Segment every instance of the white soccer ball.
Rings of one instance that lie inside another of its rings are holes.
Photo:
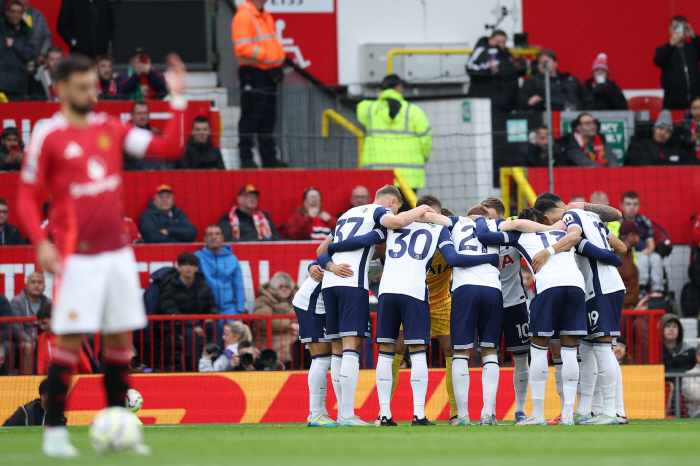
[[[141,394],[137,390],[133,389],[128,389],[126,395],[126,400],[125,407],[131,411],[135,413],[141,409],[143,405],[143,398]]]
[[[101,454],[105,454],[109,452],[119,452],[142,443],[142,427],[137,418],[132,412],[125,408],[119,407],[110,407],[102,410],[96,415],[91,424],[89,430],[89,435],[93,446],[96,451]]]

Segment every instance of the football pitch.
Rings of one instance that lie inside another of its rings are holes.
[[[0,428],[0,461],[2,465],[45,465],[60,464],[83,465],[166,465],[170,466],[199,465],[313,465],[320,464],[343,465],[349,464],[412,465],[464,464],[479,461],[484,464],[530,465],[558,464],[573,465],[621,465],[698,464],[700,456],[700,420],[674,420],[632,421],[626,426],[545,426],[517,427],[504,422],[497,426],[449,427],[444,422],[435,427],[412,427],[403,422],[398,428],[310,428],[297,424],[199,425],[147,426],[144,430],[145,442],[154,449],[150,457],[137,457],[132,452],[102,456],[94,452],[89,442],[86,427],[71,428],[73,442],[80,449],[81,457],[76,460],[48,460],[40,454],[41,428]]]

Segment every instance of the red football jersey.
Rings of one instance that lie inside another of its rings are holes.
[[[39,204],[48,194],[51,201],[49,216],[53,239],[62,255],[77,254],[92,254],[119,249],[132,242],[125,231],[122,201],[122,179],[123,155],[125,151],[136,157],[142,157],[146,154],[174,159],[179,157],[181,131],[177,127],[183,109],[173,109],[174,117],[169,120],[164,134],[160,136],[139,128],[128,127],[119,120],[106,114],[89,114],[87,127],[73,127],[61,113],[57,113],[49,120],[35,128],[24,157],[19,190],[19,201],[22,223],[32,242],[36,244],[47,237],[47,231],[40,229],[41,219]]]

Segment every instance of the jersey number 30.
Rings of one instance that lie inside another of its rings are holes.
[[[393,250],[389,250],[388,253],[391,258],[397,259],[402,257],[407,251],[410,257],[417,260],[422,260],[426,258],[432,243],[432,236],[426,229],[417,230],[412,233],[410,229],[398,229],[394,231],[400,234],[394,241],[399,247],[398,251]],[[417,239],[421,236],[425,236],[425,242],[423,249],[420,253],[416,251],[416,245]],[[407,244],[405,240],[408,235],[411,235],[410,239]]]

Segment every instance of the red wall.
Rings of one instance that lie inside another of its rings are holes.
[[[697,2],[688,0],[643,0],[627,1],[591,0],[580,2],[541,0],[523,0],[523,30],[529,32],[529,44],[554,49],[557,54],[560,70],[570,72],[583,80],[589,77],[592,63],[598,53],[604,52],[608,55],[612,76],[623,89],[637,89],[660,88],[660,70],[652,64],[655,48],[669,40],[668,30],[670,18],[675,15],[685,15],[696,31],[700,34],[700,9]]]

